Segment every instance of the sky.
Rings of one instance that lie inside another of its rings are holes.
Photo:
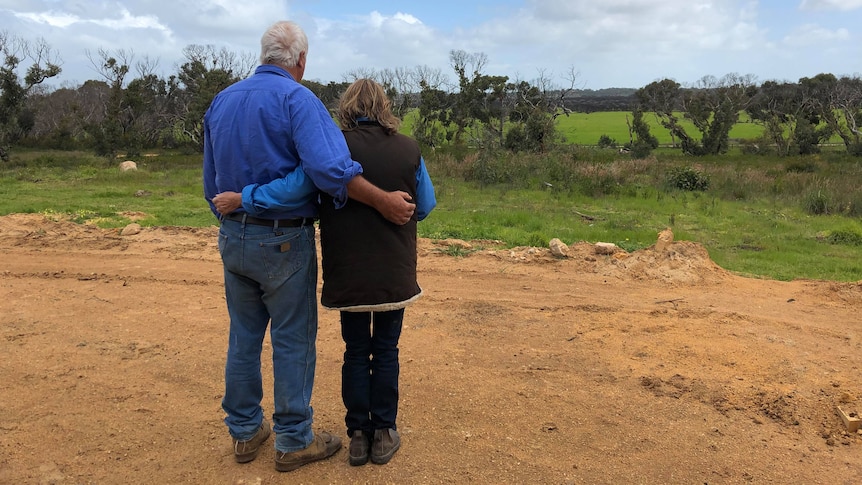
[[[841,76],[862,74],[862,0],[481,0],[391,1],[253,0],[0,0],[0,32],[32,42],[44,39],[60,58],[63,71],[53,84],[73,86],[90,79],[101,79],[90,58],[101,49],[114,53],[120,48],[138,60],[145,56],[158,62],[157,73],[166,76],[176,72],[183,59],[183,49],[190,44],[209,45],[257,58],[261,33],[276,20],[294,20],[302,26],[310,41],[305,79],[342,82],[352,72],[424,66],[439,70],[452,81],[455,77],[448,58],[452,49],[487,55],[484,73],[531,81],[542,78],[559,87],[571,87],[570,73],[576,73],[575,87],[581,89],[638,88],[665,77],[690,86],[705,76],[752,75],[758,80],[794,81],[826,72]]]

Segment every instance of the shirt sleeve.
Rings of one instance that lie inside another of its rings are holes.
[[[347,184],[356,176],[362,173],[362,166],[351,158],[350,153],[343,135],[320,100],[315,97],[309,92],[308,97],[299,100],[291,106],[291,117],[293,129],[293,137],[303,169],[316,187],[334,198],[336,208],[344,207],[348,199]]]
[[[208,113],[207,111],[204,121],[204,147],[203,168],[202,175],[204,192],[204,196],[213,214],[218,217],[219,213],[212,202],[212,198],[217,194],[216,179],[215,169],[211,143],[211,137],[209,133],[209,128],[207,120]]]
[[[251,184],[244,187],[242,191],[242,207],[248,214],[256,216],[268,211],[290,212],[307,204],[310,196],[318,191],[314,184],[301,168],[296,168],[285,176],[263,185],[257,184]]]
[[[437,203],[434,188],[426,167],[423,158],[420,158],[420,164],[416,171],[417,203],[416,209],[417,213],[417,217],[419,221],[423,220],[435,208]]]

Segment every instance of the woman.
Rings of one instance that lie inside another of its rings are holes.
[[[416,280],[416,226],[436,205],[433,187],[416,141],[397,132],[400,121],[391,112],[389,99],[380,84],[367,79],[359,79],[346,89],[340,100],[338,118],[353,159],[362,165],[364,178],[385,191],[400,190],[409,193],[417,207],[413,219],[401,227],[388,221],[374,209],[353,199],[337,210],[328,194],[321,195],[320,224],[323,275],[322,306],[340,311],[342,336],[346,346],[342,371],[342,396],[346,410],[345,423],[350,437],[349,462],[356,467],[370,460],[377,464],[386,464],[400,447],[400,438],[396,427],[399,370],[398,347],[405,307],[419,298],[422,292]]]

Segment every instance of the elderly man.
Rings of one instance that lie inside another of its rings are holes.
[[[373,207],[394,224],[405,224],[416,209],[405,191],[384,192],[363,178],[361,165],[351,159],[345,140],[322,103],[300,83],[305,71],[308,48],[307,37],[297,23],[282,21],[271,26],[261,37],[260,65],[252,76],[229,87],[216,96],[204,118],[205,135],[203,173],[204,192],[214,214],[221,216],[218,244],[224,267],[225,292],[230,324],[223,405],[237,463],[251,462],[271,433],[262,408],[261,350],[268,324],[272,343],[274,387],[275,468],[286,472],[335,454],[341,446],[341,439],[326,432],[312,432],[313,411],[310,405],[316,362],[317,308],[316,296],[317,266],[313,222],[317,215],[317,190],[331,195],[337,208],[343,206],[349,197]],[[219,199],[218,193],[242,191],[243,198]]]

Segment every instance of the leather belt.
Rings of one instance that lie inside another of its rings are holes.
[[[223,219],[240,222],[247,224],[270,226],[274,228],[283,227],[299,227],[307,225],[313,225],[315,219],[311,218],[275,219],[266,219],[250,216],[246,213],[233,213],[223,216]]]

